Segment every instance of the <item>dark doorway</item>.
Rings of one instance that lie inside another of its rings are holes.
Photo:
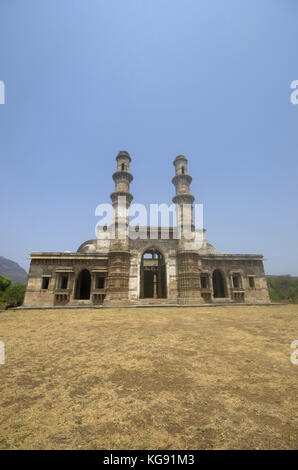
[[[140,273],[140,298],[166,298],[167,294],[166,281],[166,267],[164,257],[158,250],[154,249],[149,249],[143,254],[141,262]]]
[[[88,299],[90,298],[91,278],[90,273],[87,269],[83,269],[80,273],[77,279],[76,286],[75,298],[78,299]]]
[[[144,298],[153,298],[154,294],[154,275],[152,271],[144,271],[143,276],[144,274]]]
[[[215,270],[213,273],[212,280],[213,278],[213,293],[215,298],[221,298],[226,296],[225,293],[225,285],[223,276],[220,270]]]

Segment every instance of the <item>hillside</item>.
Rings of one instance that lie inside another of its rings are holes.
[[[27,273],[20,265],[13,261],[4,257],[0,256],[0,275],[2,275],[10,279],[14,282],[21,282],[26,283],[27,281]]]

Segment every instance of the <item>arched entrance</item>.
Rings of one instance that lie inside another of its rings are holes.
[[[140,273],[140,298],[166,298],[167,294],[166,281],[166,267],[164,257],[158,250],[152,248],[147,250],[143,255],[141,260]]]
[[[90,297],[91,281],[91,277],[90,272],[86,269],[85,269],[80,272],[76,282],[75,299],[89,299]]]
[[[223,275],[221,271],[217,269],[213,272],[212,278],[213,282],[213,292],[214,298],[221,298],[226,297],[225,288],[225,283]]]

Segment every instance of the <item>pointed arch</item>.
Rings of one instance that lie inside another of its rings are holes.
[[[150,247],[145,249],[141,257],[140,270],[140,298],[167,298],[167,286],[166,267],[165,258],[163,254],[158,249],[154,247]]]

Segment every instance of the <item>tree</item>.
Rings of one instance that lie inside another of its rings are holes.
[[[289,291],[288,297],[290,301],[294,303],[297,302],[298,298],[298,287],[291,287],[290,286]]]
[[[5,294],[5,299],[9,307],[15,307],[21,305],[23,302],[26,289],[26,284],[22,283],[16,283],[11,285],[6,289]]]
[[[5,292],[7,289],[11,284],[11,280],[1,275],[0,276],[0,300],[4,300],[3,299],[5,295]]]
[[[298,277],[287,275],[283,275],[281,276],[267,276],[267,281],[271,300],[275,302],[289,302],[298,303]]]

